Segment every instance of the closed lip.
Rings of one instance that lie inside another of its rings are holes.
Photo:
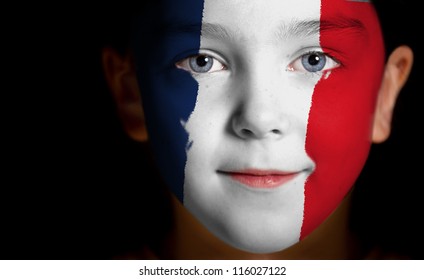
[[[289,181],[293,180],[300,172],[289,172],[277,170],[250,169],[244,170],[218,171],[220,173],[231,178],[231,179],[251,188],[258,189],[271,189],[276,188],[283,185]]]

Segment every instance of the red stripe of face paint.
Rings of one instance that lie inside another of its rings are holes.
[[[323,49],[341,62],[341,66],[333,70],[328,76],[324,75],[315,88],[308,123],[306,142],[306,150],[308,154],[316,163],[316,170],[308,179],[305,186],[305,198],[304,219],[301,231],[301,240],[321,224],[337,207],[353,185],[363,166],[368,155],[371,143],[371,127],[376,99],[383,71],[384,61],[384,48],[378,18],[371,4],[341,0],[323,0],[321,4],[321,22],[332,22],[336,19],[337,24],[343,25],[353,23],[345,19],[354,19],[362,24],[365,30],[358,29],[355,23],[352,28],[336,29],[328,28],[322,23],[320,35],[320,44]]]

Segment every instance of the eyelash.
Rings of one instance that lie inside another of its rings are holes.
[[[339,61],[327,53],[320,51],[309,51],[299,56],[292,62],[288,65],[287,70],[292,72],[297,71],[303,73],[321,74],[322,73],[336,68],[340,66],[341,64]],[[312,67],[316,66],[312,64],[316,61],[319,69],[312,69],[310,72],[305,64],[306,63],[310,63]],[[315,59],[315,61],[312,60]]]
[[[288,65],[287,71],[305,73],[320,74],[326,71],[331,70],[340,66],[340,62],[327,53],[320,51],[309,51],[299,56]],[[179,61],[175,64],[177,68],[187,71],[194,75],[208,74],[228,69],[226,65],[213,55],[206,53],[199,53],[199,54],[188,57]],[[316,65],[312,65],[316,60],[319,69],[313,69],[310,71],[305,68],[309,67],[304,63],[310,63],[313,67]]]
[[[188,57],[179,61],[175,64],[177,68],[187,71],[193,74],[207,74],[223,70],[227,70],[227,66],[223,63],[217,58],[213,55],[206,53],[199,53],[199,54]],[[200,64],[203,63],[207,63],[203,66],[196,65],[196,63]],[[193,69],[197,67],[199,68],[204,67],[207,69]],[[206,70],[202,73],[201,70]]]

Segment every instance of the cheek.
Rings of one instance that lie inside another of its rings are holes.
[[[199,186],[204,183],[205,169],[215,157],[214,151],[216,150],[225,122],[224,113],[225,102],[220,98],[210,98],[218,95],[217,93],[223,91],[218,87],[209,88],[204,83],[196,81],[191,75],[181,70],[175,70],[167,78],[152,75],[148,82],[153,86],[151,95],[144,101],[147,122],[149,130],[149,135],[160,169],[167,184],[175,195],[185,204],[185,196],[189,190],[184,186]]]
[[[370,34],[376,34],[367,43],[351,40],[341,40],[331,34],[321,34],[320,42],[322,46],[344,44],[341,48],[347,52],[356,55],[350,58],[349,67],[335,69],[328,77],[321,80],[315,87],[308,123],[306,142],[306,150],[308,154],[316,163],[316,169],[307,182],[305,188],[305,200],[304,221],[301,234],[301,238],[305,237],[321,223],[339,204],[353,185],[357,177],[362,169],[368,155],[371,143],[371,130],[376,99],[383,71],[384,60],[384,49],[376,16],[370,8],[359,11],[350,10],[346,12],[353,12],[357,15],[361,13],[361,18]],[[334,13],[331,9],[344,8],[324,4],[331,1],[323,1],[321,17],[325,17],[326,12]]]
[[[194,109],[198,91],[198,84],[189,73],[175,67],[175,58],[182,55],[187,51],[198,52],[200,45],[200,28],[202,19],[203,1],[191,1],[187,0],[177,1],[166,1],[170,9],[161,8],[160,12],[147,21],[141,18],[135,23],[134,46],[138,80],[142,96],[146,122],[149,134],[149,138],[159,170],[166,183],[177,197],[182,201],[183,197],[184,171],[186,160],[186,150],[188,143],[188,135],[183,126]],[[169,34],[160,28],[155,29],[155,27],[165,26],[171,22],[179,22],[186,21],[198,23],[199,28],[188,35],[182,34]]]
[[[149,142],[151,143],[156,161],[163,178],[174,194],[182,201],[183,197],[184,171],[186,160],[186,149],[188,146],[188,135],[184,128],[184,124],[188,119],[191,113],[194,109],[198,90],[198,84],[186,73],[181,73],[177,69],[174,73],[169,73],[169,75],[156,75],[146,76],[148,81],[144,81],[145,88],[149,88],[148,93],[143,95],[143,103],[146,122],[149,134]],[[141,82],[145,79],[140,78]]]

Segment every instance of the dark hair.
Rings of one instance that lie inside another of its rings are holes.
[[[410,160],[408,154],[413,155],[416,147],[422,145],[418,143],[411,145],[412,137],[403,137],[421,125],[410,121],[423,119],[416,115],[421,111],[412,95],[417,74],[413,71],[412,75],[399,98],[395,111],[393,122],[392,136],[385,143],[372,146],[370,156],[364,169],[357,181],[353,197],[351,222],[352,228],[364,243],[366,248],[377,245],[385,250],[409,256],[413,258],[419,258],[423,256],[419,232],[417,225],[415,213],[419,212],[419,203],[408,203],[403,201],[414,201],[423,196],[416,190],[411,193],[399,192],[399,186],[412,186],[416,184],[414,176],[409,176],[411,167],[397,164],[399,159],[406,161]],[[386,58],[399,45],[410,45],[414,50],[418,50],[414,27],[420,26],[418,22],[419,17],[414,17],[414,11],[420,11],[417,4],[409,0],[372,0],[381,24],[386,51]],[[118,7],[112,6],[110,13],[104,13],[100,16],[96,26],[99,42],[99,48],[106,46],[111,47],[123,54],[127,51],[130,43],[132,17],[145,13],[147,16],[152,9],[159,7],[159,0],[154,5],[150,0],[140,4],[135,4],[124,1]],[[395,216],[397,226],[393,225],[392,220]],[[387,174],[397,174],[395,179]],[[394,201],[398,203],[394,208]],[[398,207],[404,208],[399,211]],[[403,146],[403,150],[398,148]]]
[[[124,54],[128,49],[130,41],[132,19],[136,16],[151,16],[154,9],[160,9],[161,5],[161,0],[156,1],[136,1],[136,3],[128,1],[123,1],[118,3],[114,3],[113,6],[103,7],[102,12],[98,15],[95,23],[96,29],[93,33],[98,37],[98,42],[103,46],[109,46]],[[383,36],[385,40],[385,44],[388,54],[396,47],[403,44],[410,45],[411,37],[407,29],[414,26],[414,22],[418,20],[412,16],[408,16],[414,8],[411,0],[371,0],[377,12],[382,28]]]
[[[151,168],[147,164],[142,151],[126,137],[121,129],[103,75],[99,50],[108,45],[124,55],[129,45],[132,17],[141,13],[148,13],[160,0],[132,1],[107,2],[92,10],[78,5],[63,7],[52,12],[48,9],[28,9],[28,13],[23,12],[17,20],[26,22],[23,32],[14,32],[15,38],[6,41],[14,48],[22,47],[14,58],[26,57],[16,64],[21,72],[10,71],[18,78],[11,88],[19,88],[19,93],[7,95],[5,104],[19,104],[12,107],[6,125],[12,119],[14,131],[4,133],[6,140],[12,135],[13,146],[6,141],[4,190],[6,199],[1,208],[4,213],[1,259],[108,259],[141,247],[146,244],[154,248],[167,232],[172,224],[170,211],[159,190],[146,185]],[[423,258],[423,232],[419,216],[423,213],[422,206],[423,189],[419,181],[422,170],[421,164],[413,164],[415,158],[422,155],[422,143],[416,132],[422,127],[422,105],[416,98],[420,67],[414,67],[412,75],[397,102],[392,137],[385,143],[373,146],[370,157],[354,191],[352,226],[365,243],[373,244],[417,258]],[[376,7],[381,23],[388,53],[398,45],[405,44],[412,46],[415,51],[415,65],[420,66],[421,54],[418,45],[422,23],[420,1],[404,0],[372,0]],[[7,96],[16,96],[16,101],[8,102]],[[156,210],[161,219],[151,213]],[[150,196],[144,192],[158,192]]]
[[[369,159],[357,182],[353,195],[351,223],[353,229],[364,243],[364,247],[379,246],[385,250],[415,258],[422,258],[423,254],[420,232],[415,213],[420,211],[418,197],[422,197],[418,190],[399,191],[399,186],[407,187],[416,185],[414,176],[410,176],[411,166],[399,166],[398,160],[413,162],[409,157],[414,154],[416,147],[423,146],[419,143],[412,144],[413,136],[404,137],[421,125],[410,121],[422,119],[417,114],[421,111],[412,95],[417,74],[413,71],[412,75],[399,98],[395,111],[393,122],[392,136],[385,143],[372,146]],[[135,1],[140,3],[135,3],[128,1],[123,1],[117,6],[110,7],[110,11],[100,15],[95,25],[99,49],[105,46],[112,47],[122,54],[126,53],[130,43],[132,17],[143,15],[150,16],[153,9],[160,8],[160,1]],[[386,51],[386,58],[398,45],[410,45],[414,50],[418,50],[414,27],[421,26],[417,23],[419,18],[413,15],[414,11],[420,11],[417,4],[409,0],[372,0],[381,24]],[[396,174],[396,178],[391,177],[387,174]],[[397,226],[392,224],[395,217]],[[398,206],[393,207],[396,201]]]
[[[418,21],[418,18],[414,16],[415,11],[419,11],[418,5],[410,0],[371,0],[376,9],[382,28],[383,35],[387,52],[387,56],[395,47],[402,45],[407,45],[411,46],[415,45],[414,41],[414,37],[412,33],[417,25]]]
[[[409,0],[373,0],[382,28],[386,51],[386,58],[397,46],[408,45],[414,52],[414,59],[413,68],[408,80],[398,98],[394,111],[391,134],[388,140],[379,144],[373,144],[366,164],[356,183],[353,193],[351,221],[351,226],[363,242],[365,248],[378,246],[383,253],[394,253],[393,258],[401,258],[423,259],[424,244],[422,240],[423,232],[420,226],[419,217],[423,211],[421,206],[424,193],[421,187],[417,186],[417,178],[414,174],[421,174],[421,168],[411,163],[417,155],[422,155],[422,145],[415,134],[422,121],[422,105],[417,102],[417,93],[420,70],[419,66],[422,59],[418,43],[417,28],[422,26],[420,15],[416,15],[421,11],[417,3]]]

